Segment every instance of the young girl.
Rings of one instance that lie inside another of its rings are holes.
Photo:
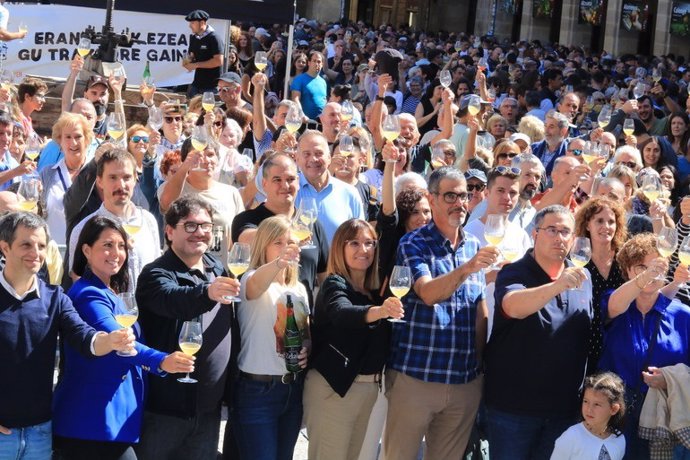
[[[624,384],[618,375],[610,372],[604,372],[585,378],[584,393],[582,408],[583,421],[569,428],[557,440],[550,460],[578,459],[605,460],[619,460],[623,458],[625,451],[625,439],[622,433],[623,421],[625,410],[624,394],[625,390]]]

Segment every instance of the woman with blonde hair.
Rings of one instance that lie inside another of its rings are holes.
[[[94,135],[89,123],[83,115],[63,112],[53,126],[52,133],[53,140],[59,144],[64,157],[51,167],[46,167],[41,171],[40,176],[43,186],[41,200],[51,235],[58,244],[66,244],[66,221],[63,200],[65,194],[78,174],[86,163],[87,157],[87,151]]]
[[[486,130],[498,141],[506,136],[506,132],[508,124],[507,120],[499,114],[495,114],[490,116],[486,123]]]
[[[314,344],[311,361],[312,366],[305,379],[304,407],[306,424],[309,436],[309,459],[350,460],[358,458],[363,443],[371,412],[381,388],[381,376],[390,346],[390,326],[386,318],[401,318],[404,312],[400,300],[394,297],[383,300],[378,294],[379,289],[377,235],[371,224],[360,219],[352,219],[341,224],[334,236],[328,262],[328,276],[322,284],[315,304],[314,319]]]
[[[514,142],[506,138],[502,138],[498,140],[493,149],[493,166],[500,166],[511,167],[514,158],[521,154],[520,147]]]
[[[518,132],[522,133],[528,136],[532,143],[539,142],[544,139],[545,131],[544,122],[538,118],[531,115],[527,115],[522,117],[518,125]]]
[[[242,302],[237,311],[241,334],[241,347],[238,358],[239,380],[236,386],[232,422],[241,458],[291,460],[302,421],[302,400],[303,378],[301,373],[287,367],[285,352],[285,335],[289,317],[294,315],[303,345],[299,354],[299,367],[304,368],[307,362],[307,351],[310,347],[307,292],[305,288],[298,280],[299,247],[291,232],[291,221],[284,216],[274,216],[261,221],[252,244],[248,271],[242,277],[240,294]]]
[[[607,197],[599,196],[588,200],[579,208],[575,217],[575,236],[590,239],[592,256],[586,267],[591,275],[592,286],[593,312],[592,329],[590,339],[590,350],[588,362],[589,373],[593,372],[596,368],[603,344],[603,324],[600,311],[601,300],[605,292],[617,288],[625,282],[616,259],[616,254],[627,238],[627,234],[625,210],[621,204]]]

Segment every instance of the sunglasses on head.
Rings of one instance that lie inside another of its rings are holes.
[[[182,117],[181,116],[177,116],[173,117],[166,116],[164,119],[166,123],[173,123],[173,121],[178,122],[182,121]]]
[[[131,137],[131,142],[136,143],[142,142],[147,143],[149,142],[149,137],[147,136],[140,136],[136,135]]]
[[[501,175],[506,174],[512,174],[519,175],[521,172],[520,168],[514,167],[498,166],[494,168],[494,171]]]

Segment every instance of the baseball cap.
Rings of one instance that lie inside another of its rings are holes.
[[[109,84],[107,78],[104,77],[99,75],[92,75],[88,80],[86,86],[87,89],[99,84],[103,85],[107,88],[109,88]]]
[[[204,20],[208,20],[210,16],[209,15],[208,13],[203,10],[198,9],[189,13],[185,18],[185,20],[189,22],[193,21]]]
[[[223,73],[216,81],[222,81],[239,85],[241,85],[241,77],[236,73],[231,71],[229,72]]]
[[[513,142],[520,140],[524,142],[529,146],[532,142],[530,138],[526,134],[518,132],[511,135],[509,139]]]
[[[468,169],[464,174],[465,179],[468,180],[472,178],[474,178],[478,179],[484,183],[488,182],[487,181],[487,178],[486,174],[482,171],[478,169]]]
[[[256,29],[255,33],[255,37],[261,37],[259,36],[269,37],[271,36],[269,32],[264,28],[262,27],[260,27]]]

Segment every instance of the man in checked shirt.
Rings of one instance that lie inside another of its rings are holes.
[[[426,460],[460,458],[465,450],[480,402],[482,389],[481,354],[486,338],[486,306],[484,296],[486,285],[482,270],[495,262],[499,253],[495,247],[482,247],[475,237],[464,232],[461,226],[467,214],[468,197],[465,177],[456,168],[444,167],[432,172],[428,187],[433,218],[432,222],[404,236],[399,246],[397,265],[409,265],[412,276],[412,290],[403,300],[406,322],[393,324],[392,350],[386,375],[386,388],[389,405],[383,443],[385,460],[415,460],[422,440],[426,436]]]

